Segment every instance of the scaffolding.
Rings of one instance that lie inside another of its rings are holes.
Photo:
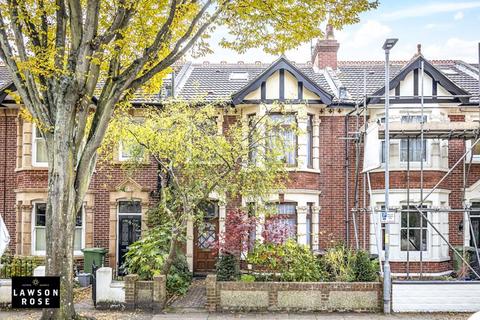
[[[420,74],[420,95],[414,97],[420,104],[420,123],[389,123],[389,139],[405,139],[407,144],[406,183],[406,207],[408,212],[413,211],[417,212],[420,216],[420,230],[423,230],[424,221],[448,246],[453,253],[459,257],[463,264],[476,278],[480,280],[480,270],[473,267],[470,261],[465,258],[465,232],[472,233],[472,239],[477,267],[480,266],[480,254],[471,221],[472,215],[480,216],[480,209],[475,209],[467,206],[466,192],[473,160],[473,150],[480,141],[480,123],[468,122],[451,122],[439,123],[425,121],[425,98],[438,98],[438,96],[424,96],[424,64],[422,60]],[[361,227],[362,237],[362,249],[367,250],[367,230],[368,216],[378,218],[373,220],[375,244],[380,258],[382,250],[382,236],[380,219],[371,203],[372,189],[369,171],[361,172],[359,159],[360,149],[366,140],[366,133],[368,128],[367,115],[369,108],[367,101],[373,98],[383,98],[384,96],[368,95],[366,89],[367,73],[365,69],[363,76],[363,97],[355,102],[355,108],[347,116],[345,122],[345,163],[346,185],[346,207],[345,211],[346,227],[346,241],[350,246],[350,213],[353,226],[354,243],[357,250],[361,248],[359,231]],[[424,187],[424,162],[426,158],[424,144],[427,139],[450,140],[463,140],[464,152],[432,188],[428,188],[428,193]],[[426,208],[425,203],[428,199],[451,174],[457,169],[462,165],[462,208]],[[462,233],[463,252],[459,252],[429,218],[428,213],[434,214],[441,213],[463,213],[463,225],[468,224],[469,228],[463,228]],[[419,189],[420,201],[414,202],[411,198],[411,165],[410,144],[412,139],[419,139],[421,154],[420,167],[416,169],[420,176]],[[353,207],[349,210],[350,196],[348,188],[350,177],[349,141],[353,141],[355,149]],[[468,95],[450,95],[448,99],[471,98],[478,98],[478,105],[461,107],[473,111],[478,111],[480,119],[480,64],[478,69],[478,96]],[[410,252],[410,213],[408,213],[406,225],[407,242],[406,259],[406,271],[407,279],[412,278],[410,270],[411,259]],[[419,266],[419,275],[420,279],[424,278],[424,268],[423,231],[420,231]],[[348,132],[348,119],[351,115],[355,117],[355,132]],[[396,102],[406,98],[411,101],[413,97],[407,97],[396,95],[390,95],[389,101]],[[380,123],[378,131],[379,139],[385,138],[385,126]],[[363,177],[363,199],[361,202],[359,188],[361,173]],[[386,212],[395,211],[390,208],[385,208]],[[467,140],[473,141],[467,148]],[[367,196],[367,188],[370,195],[370,201]],[[382,262],[380,264],[382,275],[383,273]],[[480,60],[480,43],[479,45],[479,62]],[[364,124],[360,124],[362,118]]]

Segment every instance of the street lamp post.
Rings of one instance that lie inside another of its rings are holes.
[[[388,216],[389,210],[389,94],[390,88],[389,84],[390,80],[389,71],[389,57],[390,51],[395,45],[398,39],[386,39],[386,40],[382,47],[385,52],[385,152],[385,213],[382,213]],[[384,313],[389,314],[391,311],[391,275],[389,259],[390,243],[390,223],[385,223],[385,237],[384,241],[385,245],[384,279],[383,283],[384,285]]]

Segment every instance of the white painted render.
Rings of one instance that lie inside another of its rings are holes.
[[[392,308],[394,312],[475,312],[480,311],[480,282],[476,281],[467,282],[459,281],[428,281],[423,283],[413,282],[393,283],[392,288]]]
[[[448,140],[432,139],[426,140],[426,161],[424,164],[424,170],[448,171]],[[389,111],[390,123],[397,123],[401,122],[402,116],[409,115],[421,115],[421,108],[420,104],[401,104],[402,108],[393,108]],[[399,170],[403,171],[407,169],[407,162],[400,159],[400,139],[390,139],[390,160],[389,165],[391,171]],[[424,105],[424,114],[427,118],[427,122],[436,122],[440,123],[449,122],[448,114],[439,104],[433,103]],[[372,108],[370,114],[371,123],[379,121],[384,115],[384,111],[379,104]],[[410,161],[410,170],[420,170],[420,162]],[[372,172],[378,172],[383,171],[384,165],[382,165],[376,170],[372,170]],[[381,155],[379,150],[378,157],[380,158]]]
[[[407,205],[407,189],[391,189],[389,201],[391,209],[398,209],[394,214],[396,222],[390,225],[390,260],[396,262],[407,261],[407,251],[401,251],[401,214],[400,210],[403,205]],[[450,260],[449,253],[449,247],[433,229],[430,225],[427,225],[427,250],[423,252],[423,261],[437,262]],[[377,247],[377,239],[381,239],[381,229],[379,213],[384,202],[384,190],[373,190],[370,196],[370,200],[375,213],[372,213],[370,218],[370,253],[379,254]],[[430,195],[425,203],[428,208],[436,208],[445,209],[450,207],[448,202],[450,190],[438,189]],[[427,217],[448,240],[449,232],[448,212],[428,212]],[[420,189],[410,189],[410,204],[420,203]],[[409,261],[420,261],[420,251],[409,251]],[[430,190],[424,189],[424,197]],[[381,254],[383,260],[383,250]]]
[[[97,303],[106,302],[110,303],[112,302],[125,303],[125,296],[124,281],[112,281],[112,268],[108,267],[100,267],[96,272],[96,297]]]

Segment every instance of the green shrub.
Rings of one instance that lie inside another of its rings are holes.
[[[170,240],[170,231],[164,226],[160,226],[149,230],[141,239],[130,245],[129,250],[125,256],[125,267],[128,273],[133,274],[138,274],[139,278],[143,280],[152,280],[154,275],[160,274],[164,263],[168,256]],[[182,251],[178,250],[171,268],[167,276],[167,291],[171,294],[181,294],[186,292],[191,281],[191,274],[188,270],[186,258]]]
[[[170,271],[167,277],[166,285],[167,291],[171,294],[175,294],[182,295],[186,293],[188,289],[192,279],[192,275],[190,271],[189,271],[187,259],[183,253],[177,254],[173,263]]]
[[[324,267],[328,274],[328,279],[331,281],[345,282],[364,281],[375,281],[377,278],[377,274],[379,266],[377,260],[371,261],[369,254],[365,251],[355,251],[342,245],[338,245],[328,250],[322,258],[320,262]]]
[[[13,276],[32,276],[35,268],[43,263],[43,258],[34,256],[17,256],[8,254],[4,254],[0,260],[0,278],[10,278]]]
[[[330,281],[347,282],[351,282],[355,281],[355,274],[353,266],[354,264],[354,257],[353,252],[349,249],[342,245],[338,245],[334,247],[329,249],[322,258],[323,262],[328,273],[328,277]]]
[[[361,250],[363,251],[357,251],[355,255],[354,265],[355,281],[364,282],[369,282],[376,281],[378,278],[379,265],[377,259],[371,260],[368,252]]]
[[[308,247],[299,244],[293,240],[289,240],[282,244],[262,243],[257,243],[252,253],[247,256],[247,261],[262,270],[272,272],[274,279],[287,282],[298,281],[304,282],[325,280],[327,276],[324,269]]]
[[[218,281],[234,281],[238,279],[239,273],[239,263],[237,259],[234,255],[228,254],[222,254],[218,259],[216,266],[216,272]]]
[[[255,282],[256,280],[255,276],[250,274],[243,274],[242,276],[241,274],[240,281],[245,282]]]

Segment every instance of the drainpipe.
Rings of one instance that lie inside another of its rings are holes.
[[[356,110],[354,109],[347,113],[344,120],[345,122],[344,133],[344,137],[345,145],[344,143],[345,163],[344,167],[345,185],[345,237],[346,245],[350,247],[350,242],[349,231],[350,227],[349,210],[349,171],[349,161],[348,138],[348,129],[349,121],[348,123],[349,116]]]
[[[7,126],[7,114],[6,107],[4,107],[4,150],[3,154],[4,152],[3,177],[3,215],[2,217],[5,222],[6,210],[6,187],[7,167],[7,137],[8,133]]]

